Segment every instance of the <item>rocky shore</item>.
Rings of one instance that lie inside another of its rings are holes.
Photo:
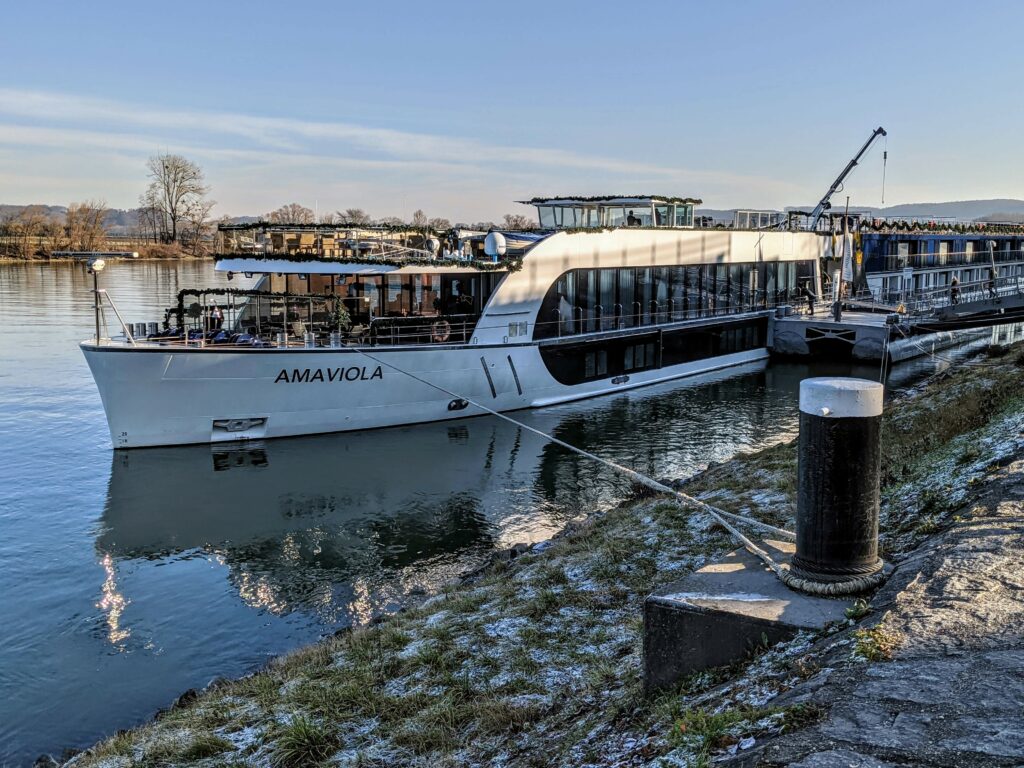
[[[1024,762],[1024,667],[1021,531],[1024,521],[1024,405],[1021,360],[1014,355],[975,360],[926,382],[887,408],[883,431],[882,555],[897,568],[887,584],[857,607],[843,624],[757,653],[744,663],[695,675],[667,694],[645,699],[641,690],[641,603],[650,591],[730,551],[735,544],[706,516],[666,498],[638,497],[571,526],[550,542],[512,552],[445,591],[395,616],[283,657],[256,674],[185,697],[139,730],[121,732],[68,761],[72,766],[199,765],[309,766],[607,766],[798,765],[804,767],[909,765],[1016,765]],[[718,465],[679,485],[721,508],[790,527],[795,503],[795,444],[786,443]]]

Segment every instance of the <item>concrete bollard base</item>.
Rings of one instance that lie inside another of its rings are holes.
[[[828,623],[845,619],[845,612],[854,599],[829,599],[791,591],[757,558],[741,548],[690,575],[651,594],[644,602],[644,688],[648,693],[673,686],[689,674],[739,661],[759,645],[776,643],[791,637],[801,630],[819,630]],[[795,550],[794,544],[770,540],[759,543],[778,563],[789,562]]]

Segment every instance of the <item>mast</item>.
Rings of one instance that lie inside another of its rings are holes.
[[[817,205],[811,215],[809,229],[814,230],[824,211],[830,207],[830,198],[839,188],[843,182],[878,136],[886,136],[887,132],[880,126],[875,130],[859,151],[843,170],[835,180],[830,188]]]

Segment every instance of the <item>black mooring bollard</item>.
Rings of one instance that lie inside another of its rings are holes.
[[[881,459],[880,430],[883,405],[883,384],[856,378],[813,378],[800,382],[800,427],[798,457],[798,504],[796,524],[796,550],[791,565],[793,576],[821,583],[850,581],[878,573],[883,568],[878,553],[879,480]]]

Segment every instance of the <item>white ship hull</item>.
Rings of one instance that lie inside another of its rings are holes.
[[[481,408],[457,402],[462,397],[499,412],[551,405],[680,378],[766,358],[768,350],[761,348],[570,386],[558,383],[545,368],[537,345],[470,346],[455,348],[369,349],[366,354],[356,349],[176,349],[160,345],[120,346],[82,342],[82,348],[97,385],[106,414],[114,448],[128,448],[257,439],[368,429],[461,418],[487,413]]]
[[[817,269],[822,239],[813,233],[616,229],[603,231],[546,234],[529,248],[520,268],[498,273],[487,299],[474,310],[479,316],[460,332],[454,278],[476,282],[465,298],[486,293],[479,273],[443,260],[400,267],[381,266],[389,278],[360,276],[382,300],[414,299],[384,322],[436,323],[430,306],[453,317],[451,341],[447,330],[409,344],[390,336],[386,325],[368,342],[350,339],[356,346],[296,346],[315,342],[289,327],[290,338],[259,347],[124,339],[81,344],[104,404],[114,447],[123,448],[268,438],[367,429],[435,421],[543,406],[606,394],[767,358],[767,316],[777,301],[793,299],[801,267],[817,293]],[[240,258],[219,262],[217,269],[253,274],[286,271],[305,291],[336,286],[329,272],[344,276],[363,267],[334,259],[287,261]],[[437,277],[442,288],[432,303],[426,293],[427,277]],[[253,315],[271,314],[269,298]],[[311,302],[304,317],[315,323]]]

